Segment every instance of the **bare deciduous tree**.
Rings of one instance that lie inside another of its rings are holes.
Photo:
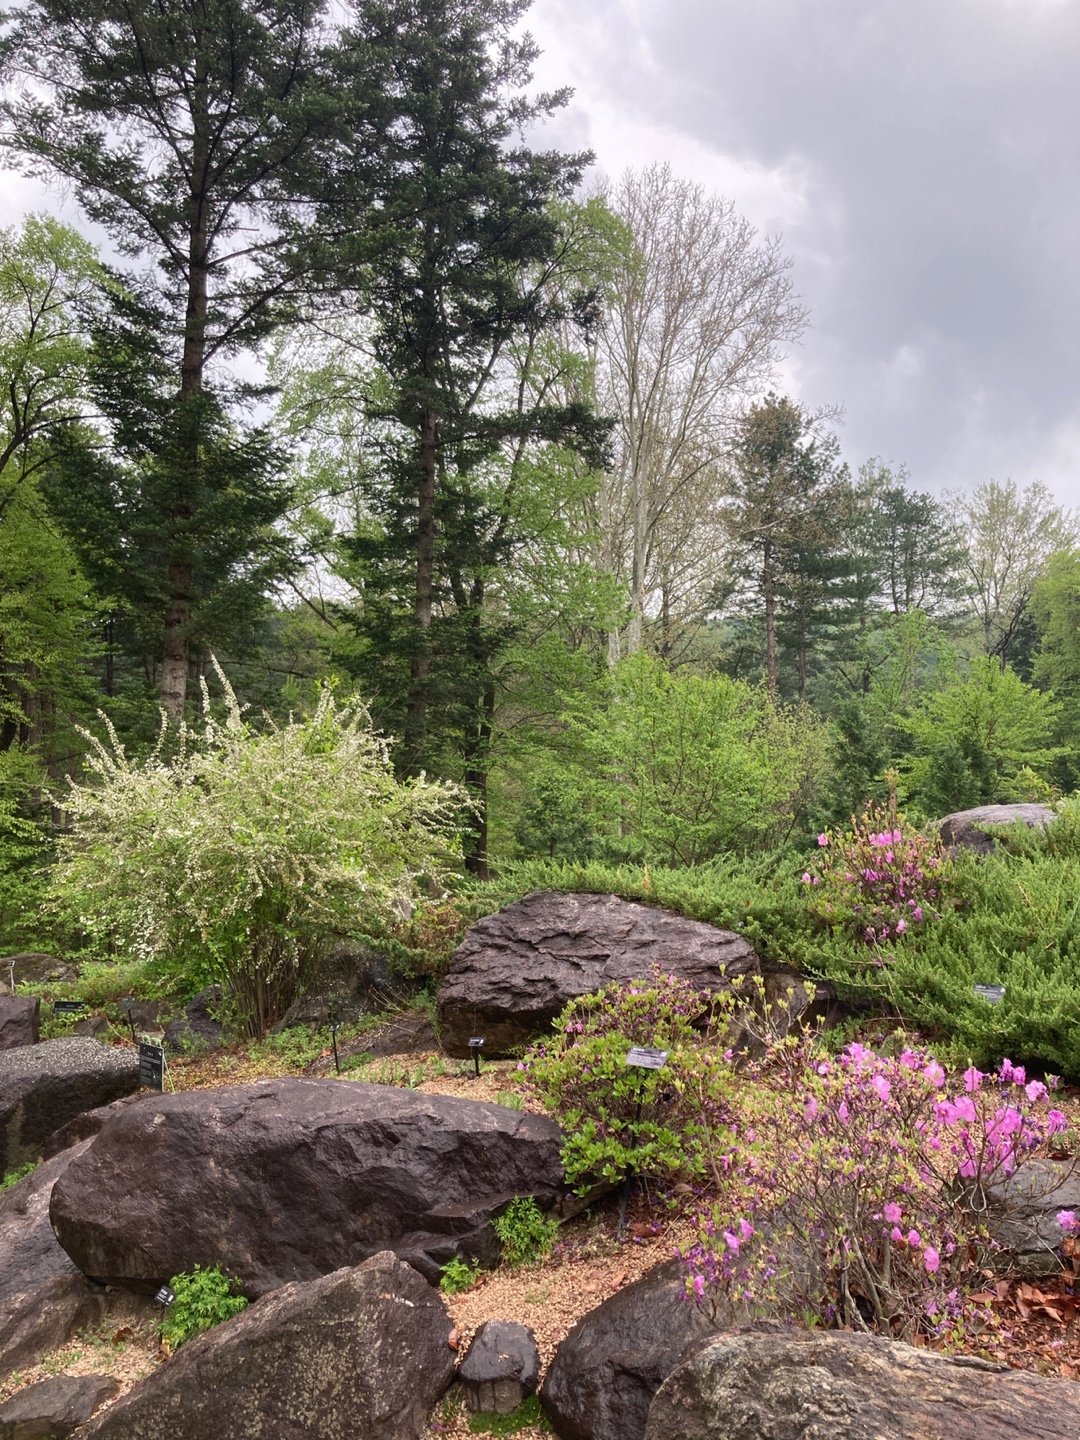
[[[761,237],[728,200],[707,194],[701,186],[675,178],[666,164],[625,175],[605,198],[626,229],[615,262],[597,350],[597,400],[600,411],[615,416],[616,459],[599,506],[611,565],[630,590],[631,618],[625,637],[613,637],[613,659],[623,638],[628,652],[642,647],[646,616],[661,613],[669,628],[675,618],[698,618],[716,582],[721,544],[717,500],[732,424],[748,396],[760,392],[774,372],[782,345],[799,337],[807,315],[795,297],[779,239]]]
[[[968,495],[953,497],[959,529],[967,538],[966,570],[968,594],[981,629],[985,654],[998,657],[1003,669],[1011,647],[1021,628],[1035,587],[1051,554],[1080,543],[1080,526],[1070,512],[1055,504],[1050,490],[1038,481],[1021,490],[1013,481],[989,481]]]

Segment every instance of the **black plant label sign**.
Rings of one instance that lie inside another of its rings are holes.
[[[165,1060],[163,1047],[143,1042],[139,1046],[139,1071],[140,1085],[158,1091],[163,1091]]]
[[[56,1000],[53,1005],[54,1015],[59,1016],[80,1015],[86,1008],[86,1002],[79,1000]]]

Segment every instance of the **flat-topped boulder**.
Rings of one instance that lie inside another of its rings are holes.
[[[944,846],[949,850],[967,849],[979,854],[989,854],[999,843],[991,832],[997,828],[1020,824],[1036,829],[1044,829],[1056,816],[1056,812],[1048,806],[1036,803],[989,805],[947,815],[938,823],[939,835]]]
[[[470,1037],[485,1037],[483,1054],[498,1058],[544,1033],[569,1001],[620,981],[647,977],[656,965],[704,991],[720,993],[737,980],[763,973],[757,954],[744,936],[661,909],[609,895],[537,891],[473,926],[458,949],[438,993],[437,1018],[441,1045],[450,1055],[468,1057]]]
[[[51,1219],[61,1244],[86,1276],[148,1294],[179,1272],[219,1263],[252,1298],[294,1280],[312,1279],[390,1248],[432,1280],[454,1255],[492,1266],[500,1250],[490,1222],[514,1196],[532,1195],[547,1210],[564,1200],[560,1128],[549,1118],[477,1101],[333,1079],[275,1079],[243,1085],[155,1096],[116,1112],[66,1171],[52,1193]]]
[[[1075,1382],[1046,1377],[967,1356],[952,1357],[871,1334],[793,1331],[788,1334],[728,1333],[705,1342],[669,1375],[652,1402],[644,1440],[823,1440],[1027,1440],[1074,1440],[1080,1432],[1080,1388]]]
[[[1080,1165],[1074,1160],[1059,1161],[1043,1158],[1031,1158],[1021,1163],[1011,1176],[998,1178],[985,1186],[985,1220],[991,1236],[1003,1248],[995,1263],[1012,1269],[1025,1280],[1061,1273],[1061,1262],[1056,1252],[1067,1236],[1057,1217],[1062,1210],[1080,1213]]]
[[[133,1048],[109,1046],[89,1037],[65,1037],[0,1052],[0,1175],[39,1158],[50,1135],[77,1115],[108,1103],[139,1088],[138,1054]]]
[[[382,1252],[358,1267],[342,1269],[319,1279],[285,1285],[231,1319],[189,1341],[82,1432],[86,1440],[316,1440],[419,1440],[433,1406],[452,1380],[455,1356],[450,1344],[452,1326],[442,1296],[393,1255]]]
[[[0,1377],[37,1362],[44,1353],[69,1341],[76,1329],[99,1321],[105,1312],[105,1291],[88,1283],[58,1243],[49,1221],[49,1202],[54,1183],[80,1151],[71,1148],[37,1168],[9,1189],[0,1191]]]
[[[0,1407],[0,1440],[64,1440],[82,1425],[90,1420],[97,1409],[119,1391],[119,1383],[111,1377],[102,1375],[64,1376],[51,1377],[24,1388]]]

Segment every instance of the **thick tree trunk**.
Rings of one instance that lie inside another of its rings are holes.
[[[437,466],[436,443],[436,412],[429,407],[423,413],[420,427],[416,580],[414,606],[415,637],[411,666],[411,683],[406,720],[406,758],[408,770],[414,773],[421,768],[425,732],[427,727],[428,688],[430,674],[430,632],[433,610],[435,523],[434,515]]]
[[[476,808],[473,824],[474,845],[464,861],[468,872],[483,880],[489,879],[488,845],[488,783],[489,779],[488,758],[495,708],[495,686],[490,682],[485,686],[480,723],[477,728],[476,740],[465,776],[465,781]]]

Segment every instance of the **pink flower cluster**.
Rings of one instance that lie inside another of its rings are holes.
[[[874,1328],[894,1336],[946,1329],[963,1317],[966,1270],[980,1288],[975,1256],[991,1244],[980,1221],[983,1188],[1012,1174],[1025,1159],[1047,1151],[1065,1127],[1065,1117],[1050,1104],[1049,1087],[1006,1059],[994,1075],[970,1067],[954,1086],[929,1052],[909,1048],[892,1058],[855,1043],[833,1060],[814,1052],[808,1041],[784,1041],[753,1068],[758,1105],[712,1168],[727,1178],[712,1207],[701,1216],[699,1242],[685,1253],[692,1293],[702,1295],[707,1284],[722,1284],[736,1300],[749,1304],[771,1302],[813,1314],[824,1324]],[[1070,1211],[1057,1217],[1068,1234],[1080,1228]]]
[[[900,822],[882,825],[885,814],[879,808],[852,820],[850,829],[837,837],[826,831],[818,835],[818,845],[822,852],[814,868],[803,873],[802,884],[813,892],[812,909],[830,924],[850,926],[867,944],[878,945],[903,937],[912,926],[920,926],[929,918],[939,918],[937,907],[949,872],[939,842],[932,841]]]

